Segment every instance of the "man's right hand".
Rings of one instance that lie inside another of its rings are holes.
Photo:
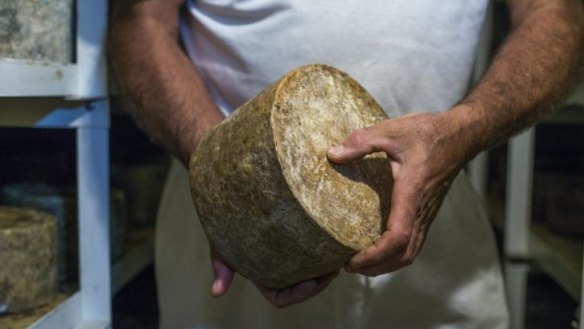
[[[339,273],[339,270],[317,278],[298,283],[286,288],[278,289],[269,288],[255,283],[256,287],[269,302],[276,307],[281,308],[305,301],[317,295],[325,289]],[[214,281],[211,290],[211,296],[216,297],[223,296],[229,288],[234,278],[235,272],[224,260],[220,254],[211,246],[211,261],[214,274]]]

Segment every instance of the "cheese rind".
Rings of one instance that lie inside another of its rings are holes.
[[[55,297],[57,293],[57,235],[54,217],[41,212],[20,208],[0,207],[0,265],[0,313],[8,312],[13,313],[24,311],[51,302]]]
[[[261,285],[273,288],[281,288],[337,270],[343,266],[355,252],[373,244],[380,235],[388,217],[392,183],[390,163],[385,154],[375,154],[349,165],[341,166],[331,164],[326,157],[327,148],[338,144],[353,130],[370,126],[387,118],[383,111],[365,90],[345,73],[324,65],[308,65],[292,71],[239,108],[205,137],[191,157],[190,166],[192,196],[205,231],[212,245],[237,272]]]

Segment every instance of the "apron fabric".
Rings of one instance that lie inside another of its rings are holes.
[[[415,263],[397,272],[372,278],[342,272],[322,293],[306,302],[282,309],[277,309],[264,299],[253,284],[237,275],[227,294],[218,299],[210,297],[210,288],[213,281],[208,244],[191,199],[187,172],[179,162],[175,161],[168,177],[159,212],[156,240],[156,271],[161,312],[161,328],[234,328],[274,329],[281,328],[322,328],[355,329],[363,328],[420,329],[436,328],[495,329],[507,328],[507,313],[502,280],[492,231],[475,192],[464,173],[457,177],[428,233],[425,244]]]
[[[466,90],[473,62],[473,57],[485,11],[486,0],[455,0],[448,3],[428,0],[371,1],[342,0],[328,1],[272,0],[204,0],[187,2],[180,28],[185,49],[197,67],[217,105],[226,115],[291,69],[310,63],[329,64],[347,72],[370,92],[391,117],[415,111],[434,112],[447,110],[461,98]],[[415,263],[397,272],[372,278],[342,272],[324,292],[306,302],[282,309],[275,308],[265,300],[252,283],[238,276],[225,296],[215,299],[209,296],[213,279],[208,244],[192,202],[188,185],[188,172],[176,161],[171,168],[159,209],[156,234],[156,270],[162,328],[214,329],[247,328],[269,329],[304,328],[390,328],[395,329],[508,328],[508,317],[500,267],[492,231],[478,197],[463,174],[456,178],[429,232],[424,246]]]

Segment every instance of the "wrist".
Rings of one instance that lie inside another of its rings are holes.
[[[474,104],[463,103],[455,106],[448,111],[442,113],[443,117],[448,123],[452,132],[456,136],[455,140],[456,146],[460,149],[465,162],[470,160],[490,145],[490,134],[488,120],[482,113],[482,108]]]
[[[188,136],[189,137],[183,136],[185,137],[181,144],[176,151],[176,156],[180,161],[187,169],[189,168],[190,158],[192,154],[195,150],[198,144],[202,137],[196,137],[194,133]]]
[[[192,126],[189,126],[187,131],[181,136],[180,147],[177,154],[179,159],[188,169],[189,166],[190,158],[193,152],[194,152],[201,141],[213,128],[223,120],[223,115],[218,111],[214,111],[209,114],[199,117]]]

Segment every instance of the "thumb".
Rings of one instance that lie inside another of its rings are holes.
[[[233,280],[234,276],[234,271],[229,267],[218,253],[214,249],[211,252],[211,261],[214,274],[214,280],[213,285],[211,289],[211,295],[214,297],[219,297],[225,294],[229,288]]]
[[[375,141],[377,138],[373,132],[374,127],[370,127],[372,128],[358,129],[354,131],[339,145],[333,147],[328,150],[327,155],[328,159],[332,162],[340,164],[348,163],[362,158],[366,155],[380,150],[376,145]]]

